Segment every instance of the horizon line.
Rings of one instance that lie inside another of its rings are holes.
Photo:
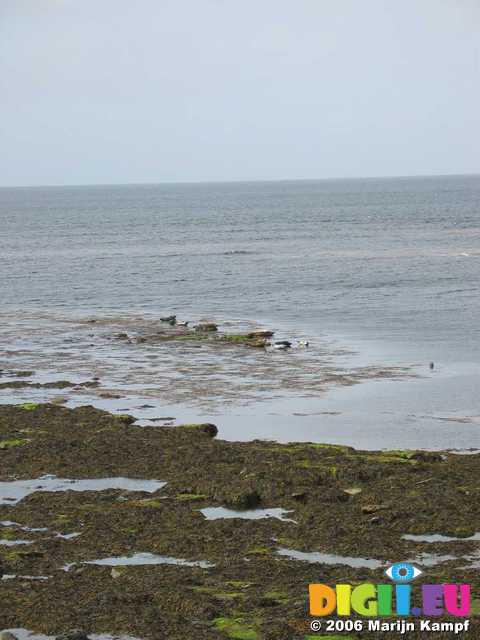
[[[431,178],[472,177],[480,177],[480,172],[470,172],[468,173],[453,173],[413,174],[377,175],[355,176],[341,176],[318,178],[255,178],[251,179],[245,178],[234,179],[196,180],[179,180],[161,181],[129,182],[70,183],[28,184],[0,185],[0,189],[70,188],[101,187],[144,186],[151,186],[194,185],[244,184],[249,183],[274,183],[297,182],[357,181],[366,180],[412,179]]]

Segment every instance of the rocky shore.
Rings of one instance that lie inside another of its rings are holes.
[[[479,634],[480,550],[477,534],[480,530],[480,456],[403,451],[364,452],[345,447],[303,443],[284,445],[263,441],[240,443],[219,441],[215,425],[185,425],[173,428],[136,426],[133,416],[115,416],[88,406],[72,409],[49,404],[35,405],[0,406],[0,606],[0,629],[24,628],[55,637],[76,628],[89,634],[104,633],[163,639],[301,640],[324,637],[308,630],[308,583],[387,582],[384,571],[393,562],[411,560],[424,571],[417,583],[463,582],[471,584],[474,597],[471,638]],[[435,638],[458,637],[441,632]],[[362,638],[379,637],[364,631]],[[353,632],[340,637],[357,637]]]
[[[3,343],[9,345],[0,358],[0,392],[3,402],[12,403],[34,401],[99,405],[100,400],[121,400],[101,408],[124,412],[143,404],[179,405],[219,412],[227,403],[236,405],[267,401],[293,394],[316,399],[334,389],[385,380],[410,380],[423,374],[414,363],[397,365],[366,361],[353,363],[348,359],[353,353],[342,346],[292,330],[285,335],[274,328],[263,328],[254,321],[214,321],[210,318],[187,322],[162,322],[157,318],[123,317],[115,318],[102,317],[89,319],[48,317],[46,326],[37,318],[25,318],[19,326],[18,318],[3,326]],[[287,341],[293,348],[280,349]]]

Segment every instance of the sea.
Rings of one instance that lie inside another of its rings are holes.
[[[0,403],[52,401],[71,407],[89,403],[112,412],[133,413],[141,423],[162,426],[198,421],[216,422],[220,437],[232,440],[264,439],[337,443],[365,449],[452,449],[467,454],[480,448],[480,176],[452,176],[298,181],[13,188],[0,188]],[[193,323],[207,317],[228,332],[247,327],[274,329],[278,338],[292,340],[293,349],[279,353],[269,350],[256,353],[242,346],[217,353],[208,348],[182,349],[164,344],[140,348],[133,339],[126,344],[111,337],[122,331],[133,337],[161,326],[160,317],[171,314]],[[79,381],[100,377],[100,389],[53,389],[30,385],[60,380]],[[27,386],[1,388],[1,383],[24,380]],[[307,340],[310,346],[301,348],[298,341]]]

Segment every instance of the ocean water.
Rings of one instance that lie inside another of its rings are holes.
[[[83,378],[90,370],[99,371],[119,387],[113,370],[139,374],[119,403],[91,396],[88,401],[115,410],[131,409],[134,386],[137,399],[148,398],[154,407],[144,418],[169,408],[177,420],[216,416],[221,436],[232,439],[267,438],[339,442],[365,447],[480,448],[480,410],[478,392],[480,377],[480,176],[206,184],[28,188],[0,189],[0,340],[0,369],[33,368],[38,380]],[[139,373],[144,365],[127,350],[110,350],[92,333],[87,356],[84,319],[95,317],[106,332],[107,325],[133,327],[172,312],[185,319],[213,318],[228,326],[252,323],[275,328],[282,337],[307,337],[312,344],[304,367],[334,367],[403,366],[411,368],[417,378],[398,379],[394,376],[303,395],[300,377],[292,390],[287,382],[292,361],[301,369],[303,356],[285,355],[265,372],[263,398],[252,393],[258,375],[245,394],[240,382],[255,372],[255,361],[238,373],[238,358],[217,374],[223,380],[217,391],[203,389],[202,406],[190,399],[192,381],[185,364],[186,353],[148,353],[150,372],[166,382],[176,380],[175,392],[162,393],[163,386],[148,384]],[[42,398],[45,390],[0,390],[0,402]],[[66,397],[72,406],[85,398]],[[269,385],[277,387],[275,394],[268,394]]]

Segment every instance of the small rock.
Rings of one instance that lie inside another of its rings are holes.
[[[354,496],[360,494],[362,491],[362,489],[357,487],[351,487],[353,488],[348,488],[343,490],[344,492],[345,493],[350,496]]]
[[[136,418],[132,416],[127,414],[122,414],[124,415],[119,415],[115,416],[115,419],[120,422],[126,425],[128,425],[132,424],[136,422]]]
[[[4,632],[0,632],[0,640],[18,640],[16,636],[10,632],[6,631],[2,631]]]
[[[261,498],[257,491],[253,490],[248,490],[239,493],[228,497],[226,501],[227,506],[231,507],[235,509],[248,509],[257,507],[261,503]]]
[[[295,500],[300,502],[304,502],[306,500],[307,496],[306,492],[296,492],[291,494],[291,498]]]
[[[272,597],[265,596],[260,598],[257,601],[257,606],[261,607],[262,608],[268,608],[278,606],[281,604],[279,601]]]
[[[89,640],[88,636],[85,632],[81,630],[76,629],[64,633],[58,636],[57,636],[56,640]]]
[[[218,331],[218,327],[215,323],[211,322],[209,323],[201,323],[195,326],[195,330],[198,332],[214,332]]]
[[[205,433],[211,437],[212,438],[216,437],[218,433],[218,429],[216,425],[209,423],[204,423],[206,424],[201,424],[198,426],[199,430]]]
[[[123,332],[122,333],[118,333],[114,335],[115,338],[121,340],[128,340],[128,334]]]
[[[417,460],[423,462],[442,462],[444,458],[441,454],[427,452],[425,451],[419,451],[415,452],[408,456],[410,460]]]
[[[361,508],[362,513],[367,514],[372,514],[384,508],[380,505],[368,504],[367,505],[363,505]]]
[[[259,348],[265,348],[269,343],[265,340],[267,339],[260,338],[258,339],[254,339],[250,340],[246,343],[248,347]]]
[[[381,523],[382,519],[378,516],[375,516],[370,519],[370,523],[375,524],[377,524]]]
[[[253,339],[265,338],[269,338],[273,336],[275,332],[268,330],[257,330],[247,334],[247,337]]]
[[[111,576],[113,579],[117,579],[121,577],[124,574],[125,570],[121,568],[115,567],[113,567],[111,571]]]

